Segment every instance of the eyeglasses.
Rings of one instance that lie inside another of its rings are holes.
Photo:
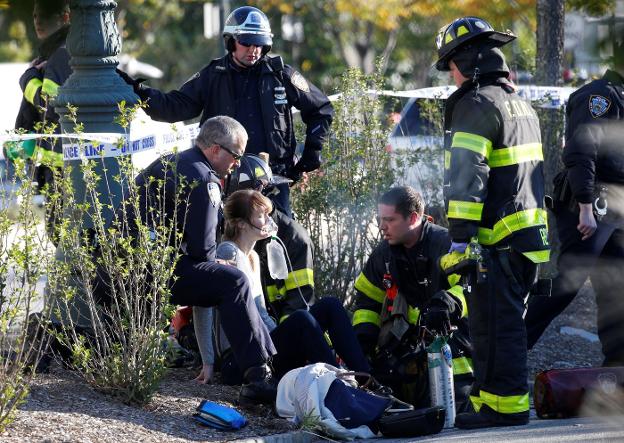
[[[220,144],[218,144],[216,145],[227,152],[232,156],[235,161],[239,161],[243,156],[242,154],[237,153],[226,147]]]
[[[252,43],[245,41],[240,40],[236,40],[237,43],[242,46],[246,48],[248,48],[252,46],[257,47],[262,47],[262,45],[257,45],[259,44]]]

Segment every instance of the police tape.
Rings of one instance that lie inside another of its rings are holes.
[[[187,125],[172,124],[166,131],[162,129],[138,136],[131,129],[130,134],[116,133],[44,134],[8,134],[0,135],[0,145],[9,142],[20,142],[39,139],[63,139],[62,148],[62,156],[64,161],[70,161],[109,158],[139,153],[157,148],[161,151],[171,150],[177,147],[180,151],[189,148],[199,133],[199,123],[195,123]]]

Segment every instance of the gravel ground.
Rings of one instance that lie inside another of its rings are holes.
[[[242,411],[249,420],[249,425],[236,433],[224,433],[200,426],[192,420],[191,414],[202,399],[206,398],[230,405],[234,404],[238,392],[238,388],[218,385],[199,385],[192,380],[197,371],[186,369],[178,369],[170,371],[153,400],[143,408],[127,406],[94,391],[77,375],[55,364],[50,374],[42,374],[37,376],[28,399],[19,412],[16,420],[0,437],[2,442],[144,442],[223,441],[288,432],[295,429],[293,425],[275,416],[268,407],[259,407]],[[540,341],[529,354],[529,368],[530,380],[540,370],[560,367],[599,366],[603,357],[598,344],[579,336],[561,334],[560,329],[566,326],[577,328],[596,333],[595,318],[596,314],[591,287],[587,286],[579,294],[574,302],[549,327]]]
[[[37,376],[26,404],[22,406],[15,421],[0,437],[1,442],[148,442],[225,441],[263,435],[283,433],[294,429],[292,424],[275,416],[269,407],[257,407],[241,410],[249,421],[249,425],[237,432],[221,432],[196,424],[191,415],[202,399],[210,399],[233,407],[238,394],[237,387],[217,385],[201,385],[193,381],[197,371],[186,369],[171,370],[152,401],[143,408],[128,406],[92,390],[79,376],[55,364],[49,374],[41,374]]]

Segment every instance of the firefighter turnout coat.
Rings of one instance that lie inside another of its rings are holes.
[[[470,345],[468,336],[467,307],[461,286],[456,285],[458,278],[455,274],[448,278],[442,274],[439,265],[439,258],[449,250],[450,242],[447,229],[423,220],[423,231],[421,239],[413,248],[407,249],[402,246],[390,246],[387,241],[382,241],[371,253],[364,268],[355,281],[355,309],[353,319],[353,324],[358,340],[367,355],[373,356],[378,342],[383,314],[382,310],[387,297],[393,297],[398,291],[402,294],[408,305],[407,311],[408,321],[411,325],[418,325],[421,312],[433,295],[440,290],[448,290],[455,304],[454,309],[461,317],[458,328],[449,342],[453,355],[453,371],[455,375],[471,374]]]

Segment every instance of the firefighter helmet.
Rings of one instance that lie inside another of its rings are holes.
[[[225,22],[223,32],[223,36],[226,48],[230,52],[234,51],[234,40],[246,45],[262,46],[265,54],[271,49],[273,33],[272,35],[269,21],[266,15],[260,10],[254,7],[248,6],[244,6],[236,9],[230,13]]]
[[[273,175],[273,174],[268,164],[260,157],[252,154],[245,154],[241,159],[240,166],[231,173],[225,187],[225,192],[228,196],[237,190],[248,189],[252,189],[260,191],[266,194],[271,192],[273,186],[284,183],[292,182],[284,177]]]
[[[502,32],[495,31],[491,25],[486,21],[477,17],[464,17],[455,20],[439,30],[436,40],[436,44],[438,55],[438,59],[435,64],[436,68],[441,71],[450,71],[449,62],[455,53],[460,49],[476,42],[486,42],[492,47],[500,47],[510,42],[516,38],[510,31]]]

